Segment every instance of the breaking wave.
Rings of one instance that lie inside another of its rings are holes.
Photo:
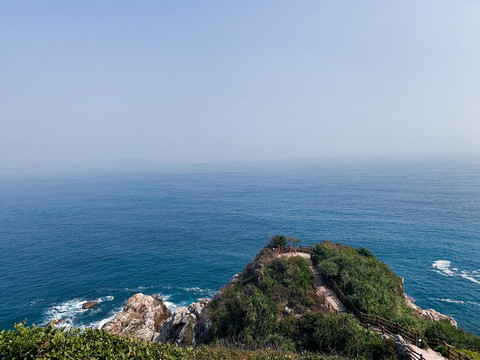
[[[187,288],[182,288],[183,290],[205,296],[212,297],[217,293],[217,291],[212,289],[203,289],[199,287],[185,287]]]
[[[461,277],[474,283],[480,284],[480,270],[461,270],[461,271],[457,268],[451,266],[451,261],[445,260],[437,260],[432,263],[433,270],[439,274],[444,276],[455,277]]]
[[[56,320],[65,319],[62,323],[57,326],[64,327],[68,328],[73,326],[76,319],[84,313],[88,312],[92,313],[92,310],[85,309],[81,308],[86,301],[97,301],[100,303],[114,300],[114,296],[106,296],[99,298],[91,299],[81,298],[77,298],[71,299],[61,303],[53,305],[44,312],[44,324],[45,324],[52,320]],[[98,309],[93,309],[94,312]]]

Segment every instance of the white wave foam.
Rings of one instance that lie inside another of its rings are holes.
[[[452,299],[446,298],[430,298],[430,300],[437,301],[445,302],[448,303],[461,304],[465,304],[477,306],[480,306],[480,303],[475,302],[471,301],[465,301]]]
[[[118,291],[116,290],[121,290],[130,292],[134,292],[136,293],[156,287],[156,285],[150,285],[146,286],[139,286],[135,288],[127,288],[129,287],[121,288],[111,288],[111,290]]]
[[[175,309],[179,307],[178,305],[172,302],[163,300],[163,302],[171,312],[175,311]]]
[[[476,275],[475,272],[471,272],[464,270],[463,270],[460,275],[461,277],[471,281],[472,282],[479,284],[480,284],[480,280],[476,278],[480,278],[480,276]]]
[[[456,300],[447,298],[446,299],[444,298],[433,298],[432,300],[440,301],[443,302],[459,304],[465,304],[465,302],[460,300]]]
[[[42,298],[38,298],[40,299],[36,299],[32,301],[27,305],[32,306],[45,299]]]
[[[94,299],[77,298],[69,300],[62,303],[53,305],[48,309],[44,312],[45,324],[52,320],[66,319],[60,324],[56,327],[62,327],[69,328],[74,326],[74,321],[77,316],[88,311],[89,313],[93,310],[83,309],[83,304],[87,301],[97,301],[100,303],[106,301],[110,301],[114,300],[114,296],[107,296]]]
[[[123,308],[123,306],[121,307],[119,307],[109,313],[109,316],[105,318],[95,322],[90,323],[87,327],[89,327],[95,329],[101,329],[105,324],[113,319]]]
[[[436,260],[432,265],[433,268],[438,270],[437,271],[437,272],[443,275],[448,276],[454,276],[454,271],[450,268],[451,264],[451,261],[445,260]]]
[[[434,271],[444,276],[449,276],[451,277],[456,276],[461,277],[474,283],[480,284],[480,272],[476,270],[463,270],[459,271],[459,268],[451,268],[451,262],[447,260],[435,260],[432,265]]]
[[[212,289],[203,289],[199,287],[190,287],[188,288],[180,288],[188,292],[192,292],[208,296],[212,297],[218,292]]]
[[[87,311],[81,307],[86,300],[82,298],[76,298],[64,302],[59,304],[54,305],[45,311],[45,324],[52,320],[56,320],[65,319],[59,326],[68,328],[73,326],[73,320],[78,314]]]

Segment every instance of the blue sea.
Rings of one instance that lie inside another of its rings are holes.
[[[465,158],[457,159],[388,160],[288,161],[253,163],[163,166],[146,168],[0,173],[0,329],[10,329],[14,324],[27,319],[28,324],[45,324],[51,319],[66,318],[65,326],[100,326],[122,308],[129,297],[138,292],[160,295],[171,309],[213,295],[236,273],[240,272],[273,234],[299,237],[305,245],[328,240],[369,249],[399,275],[405,278],[405,290],[423,308],[432,308],[454,317],[462,328],[480,335],[480,158]],[[82,311],[81,304],[88,300],[99,300],[99,307]]]

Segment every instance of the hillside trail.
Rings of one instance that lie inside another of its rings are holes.
[[[346,313],[348,308],[342,303],[338,297],[327,285],[324,278],[318,271],[314,266],[310,266],[311,270],[314,276],[314,282],[317,293],[324,296],[326,301],[335,312],[340,313]]]
[[[409,347],[419,354],[421,354],[422,355],[424,360],[448,360],[448,359],[444,357],[439,353],[431,349],[421,349],[414,345],[408,344],[410,345],[406,345]]]
[[[323,296],[330,308],[334,310],[338,313],[346,313],[347,311],[345,306],[334,292],[330,290],[326,283],[324,278],[317,270],[313,265],[310,268],[314,276],[314,283],[317,294]],[[300,256],[309,259],[311,258],[310,254],[305,253],[301,252],[296,252],[291,254],[285,254],[282,256]]]
[[[325,297],[326,301],[330,306],[333,309],[338,313],[346,313],[347,310],[344,304],[340,301],[338,297],[327,285],[324,278],[318,271],[314,266],[310,266],[311,270],[314,276],[314,282],[317,293]],[[414,350],[417,353],[422,356],[424,360],[448,360],[437,352],[436,352],[431,349],[422,349],[414,345],[408,344],[407,346]],[[300,256],[305,258],[310,259],[310,254],[300,252],[296,252],[291,254],[284,254],[281,256]],[[377,330],[371,329],[373,331]],[[382,332],[378,330],[376,331]]]

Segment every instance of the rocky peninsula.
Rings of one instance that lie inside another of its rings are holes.
[[[415,346],[439,328],[446,328],[445,333],[458,331],[464,333],[453,318],[431,309],[423,310],[415,304],[415,300],[403,293],[403,280],[391,272],[386,265],[380,262],[366,249],[354,249],[338,244],[325,242],[312,248],[292,249],[279,251],[278,238],[273,238],[268,246],[262,249],[252,261],[211,299],[200,299],[186,307],[180,307],[171,312],[157,295],[136,294],[129,299],[124,309],[103,326],[103,330],[121,336],[133,336],[142,340],[188,346],[223,344],[235,346],[280,348],[293,351],[325,351],[326,347],[332,349],[331,342],[352,344],[352,338],[356,339],[346,352],[344,345],[333,347],[334,353],[365,358],[358,348],[365,347],[382,358],[396,355],[394,336],[386,336],[382,327],[369,331],[362,330],[373,328],[352,316],[355,311],[401,322],[396,327],[404,326],[402,322],[412,322],[411,331],[427,327],[423,332],[416,332]],[[368,273],[370,277],[363,278],[364,284],[348,283],[352,270],[359,278]],[[307,339],[318,331],[320,326],[323,334],[319,338]],[[339,292],[339,298],[328,279],[334,279]],[[353,269],[341,268],[347,258]],[[346,303],[339,307],[330,305],[342,300]],[[480,340],[475,336],[476,346],[480,347]],[[337,298],[332,300],[329,295]]]

